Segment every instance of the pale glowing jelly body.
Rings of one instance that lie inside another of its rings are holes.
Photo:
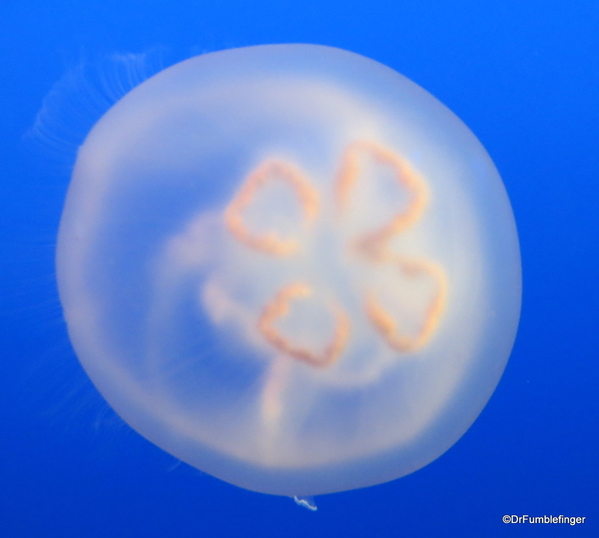
[[[57,258],[59,289],[72,343],[86,371],[111,406],[139,433],[183,461],[233,484],[261,492],[293,496],[312,495],[363,487],[398,478],[431,462],[456,442],[478,416],[497,385],[513,345],[519,316],[521,290],[518,240],[510,204],[497,171],[481,144],[457,117],[423,89],[391,69],[353,53],[316,45],[268,45],[204,54],[168,68],[131,91],[96,124],[79,151],[60,228]]]

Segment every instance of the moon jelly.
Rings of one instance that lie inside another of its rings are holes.
[[[514,342],[520,310],[521,274],[517,233],[509,201],[494,165],[478,140],[451,111],[413,82],[377,62],[343,50],[313,45],[267,45],[210,53],[186,60],[150,78],[121,99],[98,121],[79,150],[60,226],[57,256],[58,285],[71,340],[82,365],[109,404],[140,434],[180,459],[222,480],[256,491],[289,496],[306,496],[363,487],[395,479],[426,465],[451,447],[476,419],[499,381]]]

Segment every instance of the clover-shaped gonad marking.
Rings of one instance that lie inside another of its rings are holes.
[[[403,334],[392,316],[385,310],[373,290],[365,289],[363,302],[365,314],[376,332],[392,349],[402,352],[414,352],[426,345],[435,331],[445,307],[447,288],[445,272],[439,265],[429,260],[397,255],[390,246],[391,240],[418,222],[422,217],[428,202],[428,189],[425,181],[400,155],[381,145],[370,141],[357,141],[349,145],[344,152],[335,184],[335,196],[339,213],[342,218],[357,181],[364,178],[359,158],[365,155],[390,168],[399,187],[406,191],[409,197],[407,205],[382,226],[359,235],[347,246],[357,250],[372,267],[391,265],[406,278],[428,278],[434,282],[434,291],[419,329],[414,335]],[[319,194],[302,171],[290,163],[272,159],[262,163],[250,174],[225,210],[225,223],[231,234],[246,247],[271,256],[291,256],[297,253],[299,246],[294,238],[282,239],[273,231],[262,234],[251,233],[244,224],[243,211],[252,204],[257,193],[268,181],[279,180],[286,182],[293,190],[302,210],[304,224],[311,225],[319,214]],[[347,345],[351,331],[350,318],[337,303],[331,307],[335,320],[335,328],[329,341],[319,353],[296,344],[277,329],[274,324],[289,313],[293,301],[308,297],[314,292],[306,282],[295,282],[282,287],[264,307],[257,321],[257,328],[267,342],[281,353],[316,367],[330,366],[341,357]]]

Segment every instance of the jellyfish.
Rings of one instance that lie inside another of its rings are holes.
[[[521,274],[517,231],[507,194],[494,164],[476,137],[451,111],[423,89],[390,68],[354,53],[320,45],[293,44],[256,46],[209,53],[183,61],[151,77],[122,98],[96,123],[79,150],[60,225],[56,260],[59,290],[70,339],[82,366],[105,399],[134,430],[178,459],[231,484],[263,493],[288,496],[315,507],[312,496],[374,485],[401,477],[430,463],[451,447],[475,421],[497,385],[513,346],[520,312]]]

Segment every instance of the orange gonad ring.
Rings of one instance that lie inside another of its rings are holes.
[[[282,288],[268,304],[264,307],[258,323],[258,329],[268,342],[280,351],[296,359],[317,367],[329,366],[335,362],[345,349],[351,329],[349,318],[341,308],[334,305],[333,309],[336,321],[336,325],[333,336],[321,354],[317,354],[306,349],[294,346],[291,341],[283,336],[274,328],[273,324],[277,319],[287,316],[290,310],[289,302],[295,299],[308,298],[312,293],[312,289],[305,283],[293,283]]]
[[[243,220],[242,213],[253,201],[258,191],[268,182],[274,180],[280,180],[289,184],[297,196],[303,212],[304,225],[310,225],[316,219],[319,209],[319,197],[317,192],[298,168],[288,163],[275,159],[265,161],[250,174],[233,199],[225,210],[225,222],[228,229],[234,237],[249,248],[274,256],[290,256],[298,251],[298,243],[293,239],[281,239],[276,232],[268,232],[264,234],[253,234],[246,227]]]
[[[395,178],[400,187],[408,191],[410,198],[407,208],[393,217],[390,222],[377,229],[362,235],[356,242],[357,247],[374,260],[380,256],[385,248],[388,241],[420,220],[428,201],[428,191],[426,183],[401,156],[379,144],[367,141],[358,141],[350,144],[345,150],[335,188],[338,209],[342,212],[346,209],[351,195],[357,181],[362,172],[360,161],[360,155],[368,155],[381,164],[389,166],[393,170]]]

